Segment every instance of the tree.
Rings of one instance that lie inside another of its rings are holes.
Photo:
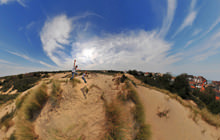
[[[190,91],[190,86],[187,78],[187,74],[182,74],[178,76],[177,76],[173,84],[174,92],[177,92],[179,96],[180,96],[184,99],[189,99],[191,98]]]

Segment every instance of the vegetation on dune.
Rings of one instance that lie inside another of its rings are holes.
[[[75,78],[69,81],[72,83],[72,87],[74,87],[79,83],[81,83],[81,81]]]
[[[145,84],[170,91],[172,93],[176,94],[182,98],[188,100],[192,100],[197,104],[200,109],[207,108],[211,113],[216,114],[220,114],[220,101],[217,101],[215,98],[215,92],[210,88],[205,88],[207,89],[203,92],[200,91],[195,89],[191,89],[187,78],[187,74],[182,74],[176,77],[174,81],[171,81],[172,76],[168,73],[167,73],[162,76],[154,76],[151,74],[147,75],[149,76],[144,76],[144,73],[142,72],[138,72],[135,70],[134,70],[127,72],[133,75],[138,79],[145,83]]]
[[[126,81],[125,84],[126,87],[124,88],[128,89],[128,92],[127,99],[133,101],[133,102],[135,105],[135,107],[133,111],[135,122],[136,120],[136,127],[137,133],[135,139],[136,140],[146,140],[150,139],[151,135],[150,126],[146,124],[145,119],[144,107],[143,106],[136,91],[133,87],[131,83],[128,81]]]
[[[134,118],[135,124],[134,128],[136,133],[135,134],[135,140],[146,140],[150,139],[151,135],[150,126],[145,123],[145,117],[144,108],[135,89],[134,89],[133,85],[136,86],[136,84],[132,81],[128,79],[125,75],[122,75],[119,80],[121,83],[125,83],[123,87],[123,93],[120,93],[117,98],[123,102],[125,102],[132,101],[135,105],[134,109],[132,109],[132,113]]]
[[[5,79],[2,83],[1,81],[0,84],[2,87],[0,90],[4,92],[5,92],[11,88],[12,87],[14,88],[11,90],[18,90],[18,92],[22,92],[34,86],[34,84],[42,78],[40,73],[31,73],[27,74],[22,74],[14,76],[9,76],[2,78]]]
[[[6,103],[8,101],[16,99],[19,94],[17,94],[7,95],[9,94],[5,95],[0,94],[0,105]]]
[[[61,90],[60,82],[58,81],[53,81],[52,86],[52,90],[51,94],[49,98],[49,100],[52,106],[55,106],[61,98],[62,88]]]
[[[12,120],[13,116],[14,118],[15,110],[13,110],[9,113],[7,112],[0,120],[0,128],[5,127],[5,131],[7,132],[8,130],[14,123]]]
[[[105,103],[106,112],[107,124],[107,129],[106,140],[120,140],[124,139],[123,131],[123,127],[124,123],[122,118],[121,117],[121,109],[120,104],[115,101],[114,101],[109,104]]]
[[[30,91],[30,92],[25,98],[21,98],[22,101],[23,99],[23,103],[22,104],[18,102],[17,105],[18,107],[19,105],[18,114],[18,118],[16,122],[16,126],[15,137],[17,140],[31,140],[36,139],[36,134],[35,136],[34,129],[32,123],[32,121],[37,117],[35,116],[39,114],[39,112],[43,107],[48,98],[46,85],[41,85],[40,87],[34,90]]]
[[[166,94],[170,97],[177,100],[180,103],[184,106],[191,109],[192,110],[194,115],[193,116],[193,120],[196,120],[196,116],[197,118],[198,114],[201,115],[202,119],[204,120],[211,125],[215,126],[216,127],[220,127],[220,116],[218,115],[216,115],[212,113],[205,107],[202,108],[202,109],[195,106],[190,103],[186,102],[187,101],[183,99],[177,94],[172,93],[169,91],[164,89],[158,88],[154,86],[151,86],[147,84],[144,84],[144,86],[151,89],[156,90],[158,91]],[[199,101],[201,105],[206,106],[202,101],[198,99],[199,98],[194,96],[192,97],[196,98],[196,101]]]

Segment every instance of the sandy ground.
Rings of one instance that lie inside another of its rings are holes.
[[[72,88],[71,82],[63,82],[61,87],[63,89],[61,102],[58,107],[52,108],[49,103],[44,107],[35,123],[35,132],[39,135],[39,139],[43,139],[52,140],[56,139],[63,140],[68,139],[73,140],[77,139],[81,137],[84,140],[99,140],[103,139],[105,132],[105,112],[103,100],[101,99],[101,95],[105,94],[106,97],[110,98],[112,94],[116,94],[116,90],[114,90],[112,78],[111,76],[107,76],[99,74],[93,74],[89,76],[87,87],[90,89],[87,95],[87,99],[86,100],[81,91],[81,89],[87,84],[84,84],[81,76],[75,77],[82,82],[75,87],[76,88]],[[70,78],[61,78],[66,76],[64,75],[57,75],[52,78],[65,81]],[[90,88],[91,85],[96,85],[96,87]]]
[[[59,74],[55,74],[48,78],[41,81],[34,87],[22,93],[20,96],[27,94],[31,90],[38,87],[41,83],[45,82],[48,86],[48,93],[52,91],[51,84],[51,80],[53,79],[61,81],[62,95],[60,102],[56,107],[51,107],[51,104],[48,102],[43,109],[34,123],[35,128],[35,132],[41,140],[75,140],[81,138],[81,140],[102,140],[106,131],[106,123],[104,103],[100,96],[102,96],[109,101],[113,100],[120,90],[114,83],[113,78],[114,77],[100,74],[91,74],[87,79],[88,83],[85,85],[80,75],[75,78],[78,79],[82,82],[73,88],[66,75],[71,73]],[[146,122],[151,126],[152,136],[152,140],[220,140],[220,130],[206,123],[198,117],[196,122],[192,119],[193,113],[187,108],[183,106],[177,101],[174,99],[169,98],[169,96],[157,91],[141,86],[141,82],[130,75],[125,74],[138,85],[136,89],[145,108]],[[11,103],[0,106],[0,118],[5,114],[15,107],[15,103]],[[12,126],[6,134],[0,129],[0,139],[3,139],[3,137],[8,136],[15,130]],[[89,91],[86,100],[82,93],[81,89],[86,86],[88,87]],[[167,116],[163,117],[159,117],[157,113],[167,111]],[[130,112],[128,108],[124,108],[124,116]],[[132,122],[132,118],[128,117],[128,122]],[[126,139],[130,140],[130,136]]]
[[[142,86],[138,86],[137,89],[138,93],[143,104],[145,108],[146,118],[146,122],[151,125],[152,136],[152,140],[219,140],[220,138],[220,129],[216,129],[216,128],[207,124],[207,123],[200,119],[197,122],[193,121],[192,117],[192,112],[187,108],[183,106],[177,101],[174,99],[169,98],[169,96],[157,91],[153,90],[147,88]],[[165,111],[169,109],[167,117],[160,117],[156,114],[159,112]]]

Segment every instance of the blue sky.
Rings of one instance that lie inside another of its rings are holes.
[[[141,0],[137,1],[131,0],[107,0],[103,1],[99,0],[46,0],[0,0],[0,76],[43,70],[67,70],[72,68],[73,63],[73,59],[77,59],[77,63],[80,69],[109,69],[122,70],[135,69],[144,71],[161,72],[170,72],[173,74],[187,73],[197,75],[202,75],[211,80],[220,80],[220,7],[220,0],[214,0],[210,1],[204,0],[186,0],[182,1],[172,0]]]

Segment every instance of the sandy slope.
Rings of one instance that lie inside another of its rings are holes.
[[[152,140],[219,140],[220,138],[220,129],[216,129],[215,127],[209,125],[205,122],[203,120],[199,119],[197,123],[192,119],[192,112],[188,109],[183,106],[178,102],[174,99],[171,99],[166,95],[160,92],[146,88],[142,86],[138,86],[137,89],[138,93],[143,104],[145,108],[146,118],[147,123],[151,125],[152,135]],[[161,118],[156,114],[159,112],[166,111],[164,110],[169,110],[168,117],[161,117]]]
[[[111,94],[115,94],[114,90],[112,90],[113,84],[112,77],[98,74],[93,74],[89,76],[87,87],[88,87],[89,91],[87,95],[87,99],[85,99],[80,89],[85,86],[80,76],[76,78],[82,81],[74,88],[72,88],[71,82],[66,83],[66,82],[62,83],[62,88],[63,90],[62,95],[62,99],[58,107],[52,108],[49,103],[45,106],[35,123],[35,131],[38,136],[39,134],[39,139],[55,140],[56,139],[61,140],[70,139],[75,140],[81,137],[82,139],[89,140],[102,140],[105,133],[105,112],[103,102],[101,99],[101,95],[104,93],[107,97]],[[61,78],[66,76],[64,74],[63,76],[55,77],[53,78],[60,80],[66,80],[70,78]],[[90,88],[91,85],[96,85],[97,87]]]

